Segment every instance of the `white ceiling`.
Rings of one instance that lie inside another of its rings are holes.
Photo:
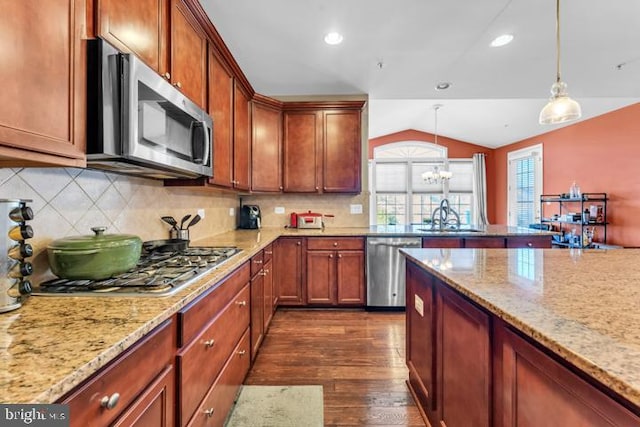
[[[555,79],[555,0],[251,0],[199,0],[256,91],[267,96],[369,94],[369,138],[409,129],[434,132],[434,103],[444,104],[438,114],[438,134],[489,147],[498,147],[562,127],[538,125],[538,113],[547,101],[550,87]],[[570,96],[581,103],[584,120],[640,101],[640,0],[561,0],[562,79],[567,83]],[[513,43],[500,48],[488,47],[492,38],[507,32],[515,36]],[[344,42],[337,46],[325,45],[324,34],[335,30],[344,34]],[[435,84],[443,81],[452,82],[451,89],[436,92]]]

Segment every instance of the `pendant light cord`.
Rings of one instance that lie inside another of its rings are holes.
[[[561,81],[560,58],[560,0],[556,0],[556,34],[557,66],[557,82]]]
[[[434,133],[435,141],[435,145],[438,145],[438,111],[440,107],[439,105],[435,105],[434,107],[435,113],[435,128]]]

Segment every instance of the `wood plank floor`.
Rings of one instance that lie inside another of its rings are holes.
[[[425,426],[405,382],[408,376],[405,364],[405,313],[328,310],[287,310],[279,309],[275,315],[269,330],[245,383],[255,385],[295,385],[318,384],[324,387],[324,426]]]

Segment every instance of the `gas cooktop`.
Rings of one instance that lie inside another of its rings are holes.
[[[175,293],[201,275],[218,267],[242,250],[234,247],[190,247],[184,250],[169,252],[156,251],[148,253],[143,253],[136,267],[125,273],[104,280],[84,280],[54,279],[40,283],[34,290],[32,295],[47,296],[167,296]]]

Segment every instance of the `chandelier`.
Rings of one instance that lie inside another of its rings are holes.
[[[423,180],[430,184],[434,184],[443,183],[447,181],[452,178],[452,172],[441,168],[437,165],[433,167],[433,170],[424,172],[421,176]],[[442,104],[436,104],[433,106],[435,117],[435,128],[434,133],[435,145],[438,145],[438,111],[442,106]]]

